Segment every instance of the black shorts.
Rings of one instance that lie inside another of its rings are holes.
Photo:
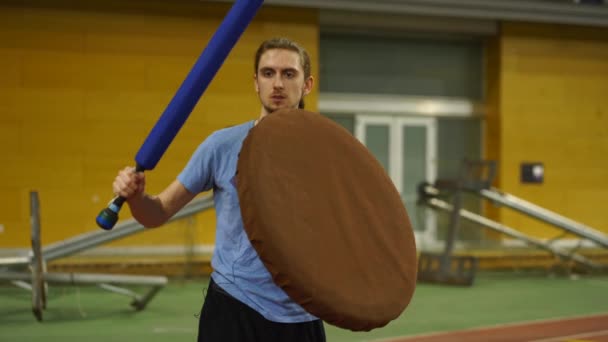
[[[223,290],[211,279],[200,316],[199,323],[198,342],[251,342],[259,341],[268,342],[277,341],[300,342],[326,342],[324,327],[321,320],[299,323],[280,323],[269,321],[256,311],[231,296]]]

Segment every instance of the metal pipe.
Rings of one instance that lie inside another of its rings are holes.
[[[29,257],[3,257],[5,258],[0,258],[0,266],[22,266],[27,265],[31,262]]]
[[[84,273],[45,273],[42,278],[45,282],[52,283],[75,285],[78,284],[92,284],[96,285],[100,283],[117,283],[125,285],[166,285],[168,282],[168,278],[161,276],[147,276],[125,275],[104,274]],[[0,272],[0,280],[17,281],[27,281],[31,280],[31,274],[24,272],[16,272],[8,271],[6,272]]]
[[[582,265],[595,269],[603,268],[603,266],[584,257],[584,256],[574,253],[569,253],[546,243],[538,239],[530,237],[512,228],[489,219],[464,209],[460,209],[460,215],[464,218],[504,234],[523,241],[529,244],[548,251],[564,259],[570,259]],[[431,207],[444,210],[449,212],[453,212],[453,206],[446,202],[433,197],[427,200],[426,204]]]
[[[97,286],[105,290],[115,293],[123,295],[136,299],[140,299],[140,296],[136,293],[135,292],[128,289],[123,288],[109,284],[103,283],[101,283]]]
[[[604,6],[583,6],[570,3],[553,3],[546,1],[498,1],[476,0],[459,1],[447,0],[383,0],[371,1],[349,0],[334,1],[316,0],[265,0],[267,4],[273,5],[302,7],[337,10],[342,10],[354,12],[403,14],[418,15],[444,16],[490,20],[507,20],[541,22],[598,26],[608,26],[608,9]]]
[[[593,228],[572,220],[510,194],[502,193],[495,189],[482,189],[479,192],[482,197],[503,205],[530,216],[563,229],[569,232],[593,241],[608,249],[608,236]]]
[[[93,232],[80,235],[70,239],[49,245],[42,249],[42,253],[47,261],[58,259],[72,255],[87,249],[135,234],[146,229],[145,227],[132,218],[118,223],[112,231],[97,230]],[[169,222],[189,216],[213,207],[213,200],[211,196],[207,196],[199,199],[194,200],[172,217]]]

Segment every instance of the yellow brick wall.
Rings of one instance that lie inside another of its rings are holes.
[[[499,99],[495,104],[501,118],[492,125],[498,132],[497,137],[489,137],[488,143],[499,150],[500,172],[500,187],[505,191],[561,214],[608,233],[608,94],[608,29],[541,24],[503,23],[499,47]],[[552,227],[526,217],[509,209],[500,209],[502,222],[532,235],[547,238],[555,236],[560,232]],[[519,178],[520,162],[537,161],[545,164],[545,180],[543,185],[521,185]]]
[[[0,248],[29,247],[29,192],[34,189],[40,193],[43,245],[82,233],[96,230],[95,217],[111,198],[111,183],[120,167],[133,164],[136,152],[228,11],[230,5],[197,2],[137,1],[59,1],[27,1],[0,4],[0,180],[0,222],[5,228],[0,234]],[[308,49],[313,63],[313,77],[318,75],[318,18],[317,11],[264,6],[235,47],[172,144],[154,170],[147,172],[148,191],[159,192],[176,177],[200,142],[214,130],[255,118],[259,115],[260,107],[253,86],[253,54],[262,40],[278,35],[290,37]],[[179,245],[186,242],[185,223],[175,224],[121,241],[113,245]],[[195,217],[196,243],[213,244],[215,219],[212,211]],[[317,88],[307,99],[308,109],[317,110]],[[121,219],[130,218],[127,206],[121,211]]]

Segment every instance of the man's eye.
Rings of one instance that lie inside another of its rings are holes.
[[[263,71],[263,76],[268,77],[272,76],[272,71],[268,70],[267,71]]]
[[[291,72],[286,72],[285,75],[286,77],[291,79],[292,78],[295,76],[295,73]]]

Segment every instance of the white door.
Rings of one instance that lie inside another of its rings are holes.
[[[403,200],[415,232],[418,247],[426,249],[437,246],[437,238],[436,217],[432,210],[416,205],[418,185],[423,182],[434,182],[436,175],[436,120],[431,118],[386,116],[356,114],[355,133],[356,137],[364,144],[379,161],[393,181]]]

